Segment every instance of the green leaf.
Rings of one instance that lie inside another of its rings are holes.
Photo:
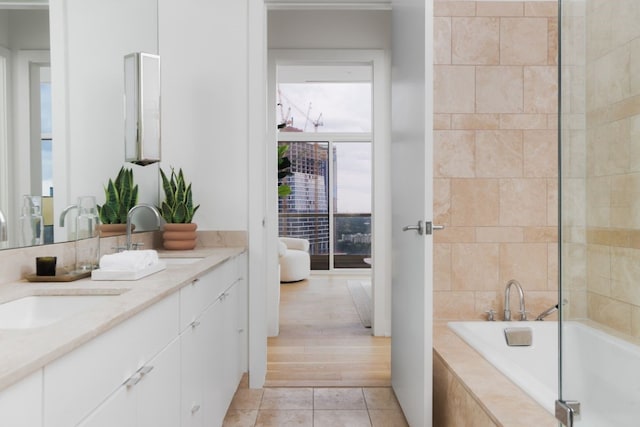
[[[183,202],[179,202],[176,206],[174,212],[174,217],[175,223],[185,223],[185,220],[187,216],[186,207],[184,203]]]

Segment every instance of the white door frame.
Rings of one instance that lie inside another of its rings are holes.
[[[372,333],[377,336],[389,336],[391,332],[390,319],[391,254],[389,250],[391,239],[390,189],[389,154],[390,132],[390,88],[389,84],[390,68],[390,60],[384,50],[376,49],[268,49],[268,84],[267,121],[272,124],[266,145],[268,153],[276,153],[278,139],[276,129],[276,95],[277,67],[285,65],[325,65],[360,64],[372,66],[372,170],[373,174],[372,217],[372,272],[373,306]],[[269,336],[278,335],[278,321],[279,287],[277,250],[267,261],[268,275],[268,310]],[[278,236],[278,200],[276,191],[269,191],[267,197],[268,236],[275,242]],[[277,177],[277,164],[275,156],[267,163],[267,177]]]

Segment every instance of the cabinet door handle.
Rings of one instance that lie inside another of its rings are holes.
[[[150,373],[154,368],[154,366],[150,365],[146,365],[142,367],[141,367],[138,372],[142,375],[146,375]]]
[[[200,410],[201,406],[198,404],[193,404],[191,408],[191,413],[194,414]]]
[[[139,371],[135,373],[130,377],[122,384],[128,388],[134,386],[142,379],[142,375]]]

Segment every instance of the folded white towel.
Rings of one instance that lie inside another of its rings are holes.
[[[158,263],[158,255],[156,250],[136,250],[134,251],[126,251],[102,256],[99,263],[100,269],[104,271],[139,271]]]

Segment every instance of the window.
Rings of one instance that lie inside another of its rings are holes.
[[[289,146],[286,155],[291,162],[290,175],[283,180],[291,187],[291,194],[279,200],[279,232],[281,236],[301,237],[309,240],[313,270],[330,270],[336,268],[370,268],[370,264],[365,261],[371,257],[372,144],[371,139],[371,71],[369,66],[341,66],[279,67],[278,100],[276,115],[280,130],[278,136],[279,144]],[[345,81],[317,81],[328,78],[341,78]]]

